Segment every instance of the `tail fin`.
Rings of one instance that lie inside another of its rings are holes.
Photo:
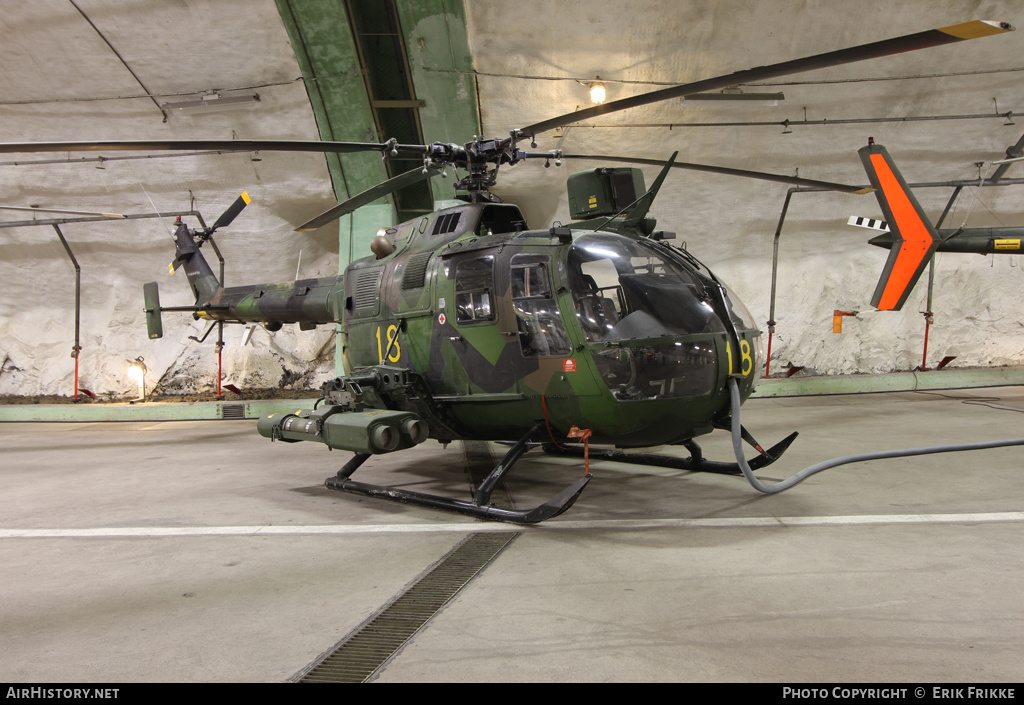
[[[251,201],[247,192],[243,192],[215,222],[213,226],[202,230],[191,231],[178,217],[174,237],[176,248],[176,256],[170,267],[171,274],[183,264],[191,288],[196,298],[196,305],[205,307],[222,286],[199,249],[201,244],[209,240],[212,244],[212,236],[215,231],[230,224]]]
[[[220,288],[220,283],[200,251],[193,232],[179,219],[174,236],[176,251],[176,256],[169,268],[172,274],[179,268],[183,266],[191,288],[196,298],[197,305],[204,306],[209,302]]]
[[[883,145],[870,144],[858,151],[872,185],[893,239],[891,250],[872,298],[871,305],[881,310],[900,310],[936,250],[939,239],[934,227],[925,214]]]

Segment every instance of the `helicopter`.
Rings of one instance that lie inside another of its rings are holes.
[[[325,324],[339,324],[345,374],[325,383],[313,408],[260,417],[256,427],[262,436],[287,443],[314,441],[355,454],[325,486],[336,490],[520,524],[541,522],[568,510],[591,480],[590,457],[693,470],[740,474],[741,464],[706,460],[694,439],[738,421],[738,407],[751,393],[762,371],[761,331],[733,291],[648,214],[670,170],[682,168],[853,193],[865,193],[862,187],[706,165],[632,157],[524,151],[519,145],[548,131],[611,112],[744,83],[1011,31],[1007,23],[974,21],[701,80],[590,107],[510,131],[508,137],[479,137],[463,144],[404,145],[393,139],[378,143],[235,140],[61,142],[0,145],[0,151],[197,150],[369,152],[422,159],[422,166],[393,177],[304,223],[297,230],[315,229],[403,187],[453,168],[467,172],[454,186],[459,204],[382,229],[373,240],[370,255],[349,264],[342,276],[224,288],[199,248],[238,216],[250,199],[243,193],[211,227],[192,228],[176,220],[174,269],[184,269],[196,305],[161,308],[156,282],[143,287],[149,337],[161,336],[163,311],[187,311],[209,321],[260,323],[272,331],[293,323],[306,330]],[[472,501],[355,481],[351,476],[372,456],[410,449],[430,438],[439,441],[492,441],[509,443],[509,451],[475,489]],[[661,166],[649,189],[639,168],[603,166],[568,177],[571,224],[531,229],[517,205],[502,202],[492,191],[500,168],[530,160],[559,164],[565,159]],[[583,443],[584,475],[545,503],[522,511],[494,505],[492,490],[530,448],[581,454],[573,439]],[[776,461],[795,439],[795,432],[767,450],[744,428],[741,437],[759,453],[748,464],[755,470]],[[620,450],[680,444],[689,458]]]
[[[937,229],[925,213],[886,149],[869,139],[869,144],[858,151],[885,219],[851,217],[847,224],[879,231],[878,235],[869,240],[869,244],[888,249],[890,253],[871,299],[871,305],[879,310],[901,310],[913,288],[936,252],[952,252],[985,254],[1020,254],[1023,250],[1024,228],[1018,227]]]

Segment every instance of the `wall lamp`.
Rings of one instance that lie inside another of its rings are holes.
[[[134,361],[129,360],[128,376],[138,384],[138,388],[139,398],[130,401],[130,403],[141,402],[145,402],[145,376],[148,371],[142,356],[138,356]]]

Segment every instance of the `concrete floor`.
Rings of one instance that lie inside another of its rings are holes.
[[[377,682],[654,681],[985,683],[1018,681],[1024,665],[1024,570],[1021,447],[862,463],[829,470],[777,496],[760,495],[742,478],[595,462],[594,479],[571,511],[544,524],[528,528],[379,672]],[[320,483],[349,457],[316,444],[273,444],[257,436],[254,421],[0,424],[0,566],[0,679],[9,682],[278,682],[290,679],[380,608],[471,532],[509,530],[508,526],[327,491]],[[753,399],[744,406],[744,422],[764,444],[800,429],[800,438],[780,462],[758,474],[778,480],[816,462],[855,452],[1023,437],[1024,386],[941,392]],[[355,478],[468,496],[462,448],[428,445],[372,460]],[[576,463],[528,454],[507,485],[522,506],[537,501],[580,476]],[[715,434],[702,444],[709,458],[731,459],[728,436]]]

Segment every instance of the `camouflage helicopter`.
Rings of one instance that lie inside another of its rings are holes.
[[[542,505],[522,511],[493,505],[491,492],[522,455],[537,444],[554,451],[573,438],[583,439],[583,455],[689,469],[739,473],[739,464],[707,461],[693,439],[729,425],[738,412],[729,398],[747,399],[762,370],[761,334],[749,312],[726,285],[647,214],[671,168],[691,169],[855,193],[860,187],[722,167],[628,157],[523,151],[518,144],[555,128],[616,111],[729,86],[1010,31],[1006,23],[975,21],[706,79],[592,107],[510,131],[508,138],[477,138],[463,145],[268,141],[264,140],[35,143],[0,146],[0,151],[139,150],[176,149],[291,150],[347,153],[369,151],[422,158],[424,164],[348,200],[298,228],[310,230],[451,166],[468,172],[454,187],[463,204],[382,229],[371,243],[372,255],[350,263],[342,276],[223,288],[199,249],[219,228],[227,226],[249,202],[244,194],[210,227],[193,229],[178,220],[173,267],[184,268],[197,305],[161,309],[155,282],[144,286],[150,338],[162,335],[161,311],[184,310],[211,321],[260,322],[273,331],[288,323],[307,329],[323,324],[341,324],[345,375],[325,384],[313,409],[265,416],[257,424],[260,435],[285,442],[316,441],[355,455],[326,485],[333,489],[516,523],[536,523],[568,510],[591,479],[588,466],[584,476]],[[475,489],[473,501],[354,481],[351,475],[371,456],[411,448],[427,439],[510,442],[508,453]],[[662,165],[649,190],[638,167],[603,167],[575,174],[567,180],[573,224],[530,229],[517,205],[502,203],[491,191],[500,167],[530,160],[559,163],[564,159]],[[620,448],[683,445],[690,458],[591,450],[589,442]],[[782,455],[796,433],[766,451],[744,430],[742,437],[758,451],[749,466],[762,468]]]

